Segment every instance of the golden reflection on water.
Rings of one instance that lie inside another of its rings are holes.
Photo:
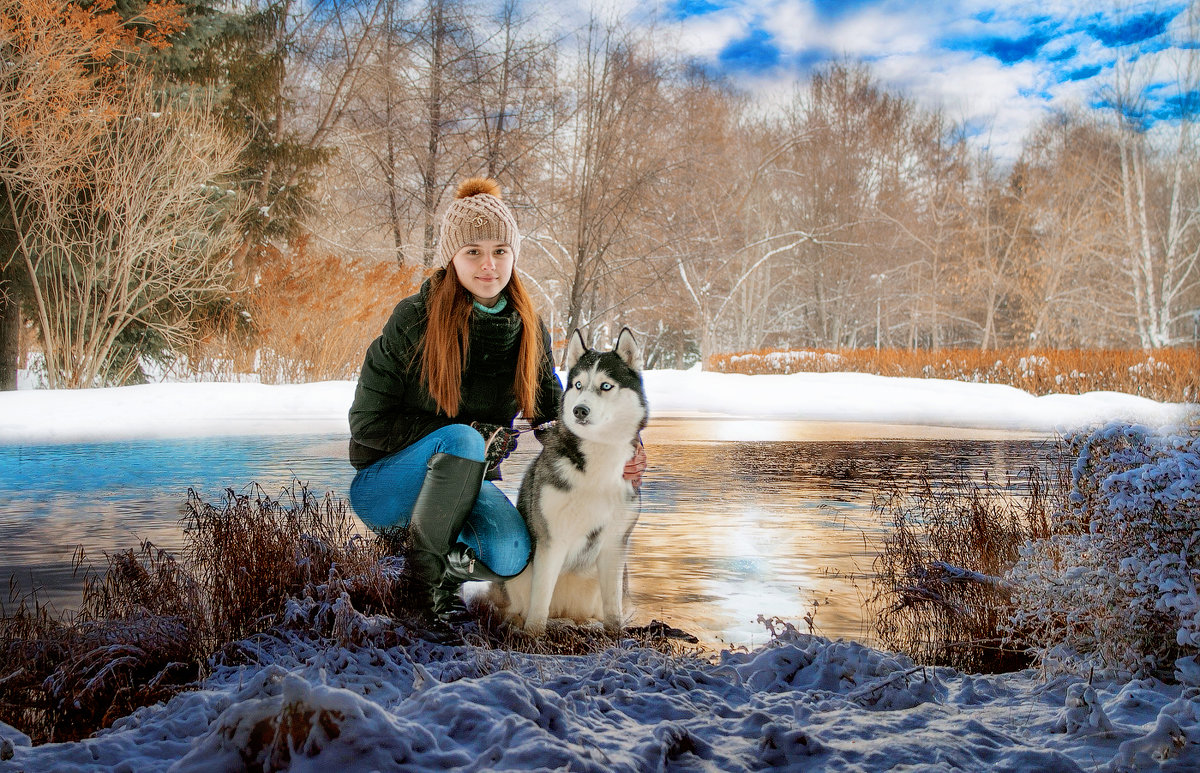
[[[935,477],[963,473],[1000,479],[1039,458],[1046,439],[1019,433],[844,423],[681,418],[654,420],[643,435],[650,460],[640,499],[641,516],[632,537],[630,587],[635,625],[657,619],[696,634],[709,646],[761,643],[767,635],[757,616],[778,616],[806,630],[805,615],[812,614],[814,631],[833,637],[870,639],[862,602],[871,594],[871,565],[884,530],[870,509],[872,495],[887,481],[909,479],[926,469]],[[273,496],[296,475],[317,491],[346,495],[352,471],[345,459],[345,439],[325,438],[233,442],[210,439],[179,447],[166,444],[87,445],[72,451],[0,449],[0,521],[0,577],[16,572],[20,587],[42,586],[40,598],[63,610],[77,606],[82,577],[72,577],[70,557],[81,544],[97,566],[104,566],[103,553],[136,548],[144,538],[176,551],[184,544],[179,522],[188,486],[198,487],[208,502],[218,503],[224,486],[241,489],[255,479]],[[507,463],[501,487],[514,501],[523,471],[539,447],[526,438]]]
[[[806,628],[803,618],[815,609],[814,630],[831,636],[862,637],[865,632],[860,612],[864,578],[873,557],[871,527],[862,519],[864,508],[840,492],[806,479],[788,480],[761,474],[764,458],[791,451],[780,448],[751,450],[746,444],[672,443],[646,437],[652,463],[644,485],[641,517],[635,530],[631,561],[631,589],[639,619],[659,618],[690,631],[711,643],[752,643],[766,635],[757,615],[777,616]]]
[[[642,496],[642,514],[634,533],[631,560],[631,589],[638,623],[657,618],[692,632],[710,644],[753,644],[767,637],[758,615],[780,617],[805,629],[829,636],[870,640],[870,624],[862,606],[871,593],[872,564],[885,531],[871,510],[871,497],[887,482],[909,478],[927,468],[936,476],[963,472],[1000,480],[1025,464],[1044,438],[1024,433],[887,425],[698,419],[657,420],[643,433],[650,461]]]

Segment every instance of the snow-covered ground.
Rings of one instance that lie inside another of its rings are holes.
[[[920,666],[857,643],[814,638],[777,625],[760,647],[691,658],[670,658],[626,641],[598,655],[559,657],[436,645],[391,630],[393,621],[340,610],[337,636],[321,641],[301,626],[247,644],[249,664],[219,667],[198,689],[137,712],[87,741],[31,747],[20,732],[0,724],[0,771],[229,771],[286,766],[298,771],[567,769],[604,771],[681,770],[1200,770],[1200,688],[1148,680],[1120,681],[1035,671],[985,677]],[[1038,398],[1008,387],[845,374],[750,376],[665,371],[646,374],[653,415],[712,415],[1035,430],[1065,430],[1118,418],[1155,426],[1186,421],[1193,408],[1109,393]],[[252,384],[173,384],[73,392],[26,391],[0,394],[0,443],[23,443],[112,438],[331,431],[344,430],[353,383],[270,387]]]
[[[923,425],[965,428],[1027,430],[1043,432],[1064,431],[1122,418],[1152,426],[1181,422],[1195,406],[1160,403],[1140,397],[1111,392],[1037,396],[1009,386],[928,379],[896,378],[850,373],[807,373],[751,376],[698,371],[663,370],[646,372],[645,379],[652,417],[695,415],[751,418]],[[95,390],[28,390],[0,393],[0,443],[53,442],[162,437],[348,432],[347,411],[353,396],[354,381],[272,386],[253,383],[167,383]]]
[[[25,738],[0,724],[0,735],[14,740],[13,757],[0,770],[51,771],[225,771],[289,769],[294,771],[557,770],[586,771],[900,770],[953,771],[1196,770],[1200,763],[1200,708],[1196,690],[1147,681],[1117,683],[1028,672],[995,676],[967,675],[947,669],[915,667],[909,660],[855,644],[781,630],[781,635],[753,651],[724,652],[714,659],[670,658],[628,642],[598,655],[562,657],[436,646],[420,641],[388,647],[365,644],[340,645],[289,632],[252,643],[253,665],[219,668],[199,689],[137,712],[87,741],[29,747]],[[367,640],[390,621],[357,619],[358,639]]]

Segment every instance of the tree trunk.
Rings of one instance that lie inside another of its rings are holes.
[[[437,238],[437,207],[440,190],[437,177],[441,141],[442,107],[443,49],[446,33],[444,10],[441,0],[434,0],[431,7],[430,30],[431,57],[429,70],[428,123],[428,137],[426,163],[423,172],[424,236],[424,263],[427,268],[433,267],[436,261],[435,243]]]
[[[20,339],[21,317],[20,313],[18,272],[15,263],[10,263],[8,268],[0,269],[0,391],[12,391],[17,389],[17,364],[20,353]],[[7,234],[0,234],[0,264],[14,256],[5,239]]]
[[[387,143],[385,176],[388,195],[389,223],[392,233],[397,267],[403,267],[405,262],[403,247],[405,235],[400,220],[396,178],[397,159],[395,119],[396,97],[394,85],[395,71],[395,48],[393,19],[394,3],[389,2],[386,9],[385,24],[386,65],[385,118]]]

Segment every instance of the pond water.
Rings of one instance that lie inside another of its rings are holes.
[[[758,614],[799,621],[813,611],[817,633],[869,641],[870,627],[862,603],[871,592],[871,565],[884,530],[870,507],[873,494],[888,481],[911,482],[926,470],[935,480],[965,475],[999,481],[1031,464],[1044,465],[1055,449],[1051,438],[1010,433],[903,426],[683,418],[654,420],[644,434],[649,460],[632,547],[630,587],[635,623],[659,619],[693,632],[708,644],[754,644],[766,638]],[[72,568],[72,557],[79,546],[97,567],[105,564],[102,554],[138,547],[144,538],[173,551],[184,544],[180,520],[189,487],[216,505],[227,487],[244,492],[255,482],[272,496],[298,479],[315,491],[346,495],[353,472],[346,459],[346,437],[339,435],[254,438],[213,438],[57,445],[0,446],[0,578],[10,578],[15,594],[38,588],[38,598],[61,611],[77,607],[83,580]],[[515,500],[521,474],[539,447],[525,436],[505,467],[504,490]]]

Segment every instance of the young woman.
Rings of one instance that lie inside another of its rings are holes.
[[[419,293],[399,301],[382,332],[367,351],[350,413],[350,460],[358,471],[350,487],[350,501],[357,515],[375,531],[408,525],[415,575],[426,589],[430,621],[445,621],[462,611],[457,589],[465,580],[498,580],[516,575],[526,566],[532,545],[521,515],[490,479],[499,478],[498,465],[517,445],[512,423],[518,411],[536,426],[556,418],[563,389],[554,369],[550,337],[514,269],[521,242],[518,226],[493,179],[473,178],[463,183],[440,221],[439,255],[444,266],[422,285]],[[638,481],[646,462],[641,448],[627,469],[627,477]]]

